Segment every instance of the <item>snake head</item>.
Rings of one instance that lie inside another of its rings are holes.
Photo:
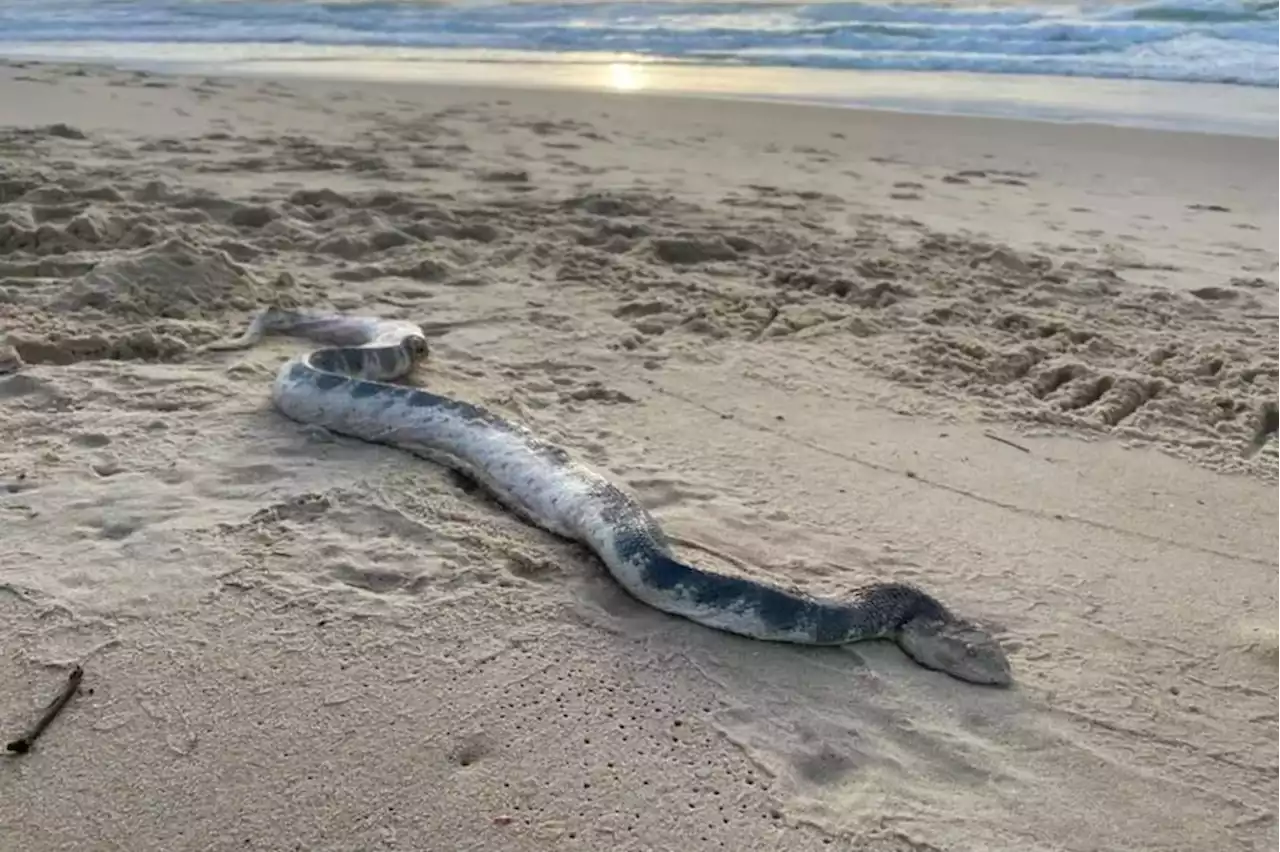
[[[1012,682],[1012,671],[1004,650],[992,635],[971,622],[954,618],[941,619],[919,615],[901,626],[897,640],[904,651],[920,664],[928,668],[944,672],[959,679],[977,684],[1007,686]]]
[[[404,346],[414,360],[427,356],[429,352],[429,348],[427,340],[425,336],[410,335],[404,339]]]

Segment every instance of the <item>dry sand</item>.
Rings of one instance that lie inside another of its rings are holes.
[[[0,394],[0,722],[15,737],[79,661],[85,688],[29,756],[0,760],[0,846],[6,850],[1017,850],[1260,850],[1277,846],[1277,520],[1275,439],[1245,454],[1277,392],[1276,141],[632,96],[360,84],[175,78],[32,64],[0,70],[0,328],[8,337]],[[627,598],[584,551],[527,527],[443,470],[398,452],[299,429],[267,406],[272,370],[301,343],[277,339],[234,357],[194,352],[272,300],[415,319],[431,334],[433,359],[414,380],[516,416],[632,486],[694,558],[834,593],[871,577],[912,579],[1000,631],[1017,669],[1015,690],[980,689],[919,668],[886,642],[825,651],[752,643],[663,616]]]

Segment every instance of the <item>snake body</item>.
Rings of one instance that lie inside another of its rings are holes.
[[[404,321],[269,308],[261,311],[241,337],[208,346],[216,350],[248,348],[268,332],[287,333],[327,345],[286,360],[274,380],[271,396],[275,407],[289,419],[367,441],[394,446],[446,465],[475,480],[505,506],[532,524],[590,547],[625,591],[650,607],[717,629],[755,639],[811,645],[837,645],[871,639],[893,639],[918,663],[973,683],[1007,685],[1012,680],[1008,662],[996,639],[975,624],[957,616],[920,588],[897,582],[869,583],[840,600],[817,598],[762,582],[695,567],[676,558],[658,522],[631,493],[524,427],[474,404],[386,381],[405,376],[429,347],[420,327]]]

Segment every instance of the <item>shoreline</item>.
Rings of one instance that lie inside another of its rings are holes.
[[[1274,88],[1222,84],[954,72],[844,71],[777,67],[737,67],[644,61],[642,57],[620,55],[617,62],[572,60],[572,54],[533,61],[511,52],[514,58],[492,61],[497,52],[318,47],[309,45],[49,43],[33,45],[8,44],[0,48],[0,61],[92,65],[163,73],[247,76],[258,79],[300,79],[565,90],[770,102],[912,114],[1021,120],[1061,124],[1088,124],[1193,133],[1276,138],[1280,125]]]

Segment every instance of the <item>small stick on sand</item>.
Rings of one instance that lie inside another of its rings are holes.
[[[44,731],[54,720],[78,690],[83,676],[83,668],[77,664],[70,673],[66,683],[61,691],[46,708],[40,717],[22,737],[7,744],[6,749],[14,754],[26,754]]]
[[[1019,444],[990,432],[983,432],[984,436],[994,441],[1001,443],[1019,450],[1025,453],[1032,454],[1030,449]]]

